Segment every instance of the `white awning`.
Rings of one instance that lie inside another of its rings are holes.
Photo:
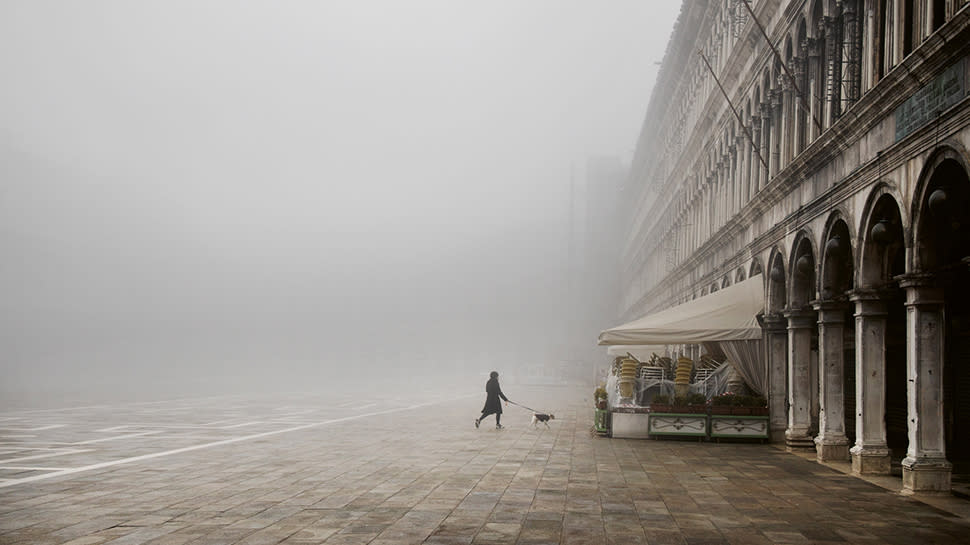
[[[638,361],[643,362],[649,361],[652,355],[656,354],[661,357],[666,355],[666,345],[616,345],[607,347],[607,354],[611,356],[626,356],[628,352],[633,355]]]
[[[762,275],[758,274],[746,280],[699,298],[604,331],[599,336],[599,345],[693,344],[702,342],[761,339],[762,331],[755,317],[764,310],[764,287]]]

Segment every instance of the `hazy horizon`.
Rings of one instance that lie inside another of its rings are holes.
[[[9,2],[0,7],[0,152],[1,342],[4,348],[0,394],[166,388],[205,392],[235,387],[277,389],[382,376],[389,381],[477,383],[491,369],[524,376],[534,365],[568,360],[596,339],[570,339],[566,318],[579,312],[566,285],[572,187],[580,187],[588,158],[606,156],[628,162],[680,3],[493,2],[478,4],[443,2],[117,2]]]

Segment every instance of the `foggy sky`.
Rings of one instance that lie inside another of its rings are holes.
[[[631,155],[679,2],[626,1],[375,2],[101,1],[22,1],[0,3],[0,337],[2,390],[152,382],[333,378],[390,369],[406,375],[479,371],[563,358],[563,313],[580,311],[564,304],[570,178],[591,155]]]

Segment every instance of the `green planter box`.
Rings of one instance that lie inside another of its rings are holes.
[[[607,409],[594,409],[594,427],[596,432],[600,434],[609,434],[610,430],[610,411]]]
[[[708,437],[708,415],[699,413],[660,413],[650,412],[648,420],[648,436],[675,436]]]
[[[759,439],[767,440],[769,436],[769,416],[751,415],[720,415],[712,414],[710,418],[710,437],[715,439],[730,438]]]

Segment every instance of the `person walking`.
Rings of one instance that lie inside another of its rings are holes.
[[[477,429],[480,425],[481,421],[486,417],[492,414],[496,414],[496,429],[502,429],[503,427],[500,422],[502,412],[502,408],[500,398],[508,403],[508,399],[501,390],[498,380],[499,373],[492,371],[489,379],[486,384],[486,391],[487,397],[480,417],[475,419],[475,425]]]

